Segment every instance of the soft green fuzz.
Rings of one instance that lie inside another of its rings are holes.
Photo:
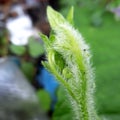
[[[41,33],[41,37],[44,41],[46,51],[47,55],[47,61],[42,63],[56,78],[64,87],[66,91],[66,95],[68,96],[68,100],[70,101],[72,110],[73,110],[73,116],[72,120],[98,120],[98,119],[94,106],[94,99],[93,97],[95,85],[94,82],[94,77],[93,70],[91,67],[90,59],[91,55],[89,51],[89,47],[85,42],[83,38],[79,32],[75,29],[73,27],[73,8],[71,8],[66,19],[59,13],[48,6],[47,9],[47,16],[52,30],[51,34],[49,38]]]

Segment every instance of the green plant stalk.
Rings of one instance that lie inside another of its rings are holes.
[[[56,78],[64,87],[66,91],[66,94],[71,104],[71,107],[73,111],[73,120],[97,120],[99,119],[96,113],[94,105],[94,96],[93,98],[94,93],[94,89],[95,87],[93,70],[91,66],[90,60],[91,56],[89,49],[89,47],[85,42],[81,35],[77,30],[73,28],[73,6],[70,10],[66,19],[59,13],[48,6],[47,9],[47,15],[52,31],[50,36],[48,39],[46,35],[41,34],[41,38],[44,40],[47,57],[47,61],[42,63]]]

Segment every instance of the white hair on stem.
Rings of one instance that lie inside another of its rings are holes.
[[[92,69],[90,60],[91,56],[89,49],[89,45],[87,45],[82,36],[75,28],[71,25],[73,16],[73,8],[70,10],[68,20],[67,20],[59,13],[48,6],[47,11],[48,20],[53,31],[53,32],[49,38],[49,40],[45,35],[41,34],[41,36],[44,41],[46,47],[48,61],[47,62],[43,62],[43,64],[56,78],[64,87],[66,90],[66,95],[68,96],[68,100],[70,101],[73,112],[74,115],[72,119],[75,120],[99,120],[99,119],[95,110],[94,99],[94,92],[95,86],[93,68]],[[50,37],[53,36],[55,37]]]

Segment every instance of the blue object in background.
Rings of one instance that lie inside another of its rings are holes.
[[[56,91],[59,85],[57,81],[55,80],[54,76],[49,73],[44,67],[40,66],[38,68],[38,75],[36,77],[37,82],[38,80],[39,86],[41,86],[48,92],[50,96],[52,101],[51,105],[51,109],[54,110],[54,106],[57,100]],[[16,64],[19,68],[20,67],[20,63],[21,65],[19,58],[15,57],[9,57],[9,60]]]
[[[42,86],[43,86],[44,89],[49,93],[52,100],[51,107],[52,111],[54,108],[54,106],[57,100],[56,91],[58,87],[59,84],[58,83],[55,79],[54,76],[49,73],[44,67],[40,67],[39,70],[40,71],[37,77],[38,83]]]

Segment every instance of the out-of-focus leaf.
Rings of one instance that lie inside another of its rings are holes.
[[[39,90],[37,93],[38,98],[40,102],[41,108],[46,111],[48,111],[50,108],[51,100],[50,96],[48,92],[44,90]]]
[[[24,54],[26,50],[24,46],[12,45],[14,44],[10,45],[10,51],[15,54],[18,55],[23,55]]]
[[[7,55],[7,51],[8,52],[6,47],[2,48],[1,48],[0,52],[0,56],[2,56]]]
[[[107,113],[109,114],[104,114],[100,115],[102,119],[103,120],[120,120],[120,114],[113,113],[115,114]]]
[[[34,70],[34,66],[31,62],[27,62],[23,61],[25,62],[21,62],[21,69],[22,71],[29,80],[32,81],[34,76],[35,71]]]
[[[29,41],[28,46],[29,50],[29,54],[33,57],[35,58],[38,57],[44,53],[44,48],[42,44],[38,41],[35,40],[31,38]]]
[[[92,19],[92,24],[97,27],[101,25],[103,21],[102,19],[102,15],[103,11],[101,10],[100,12],[100,10],[96,12],[92,15],[91,21]]]
[[[70,120],[74,117],[73,116],[70,106],[69,108],[70,104],[69,106],[70,103],[68,103],[67,96],[66,95],[63,87],[60,87],[58,90],[58,101],[55,107],[55,109],[53,115],[52,120]]]

